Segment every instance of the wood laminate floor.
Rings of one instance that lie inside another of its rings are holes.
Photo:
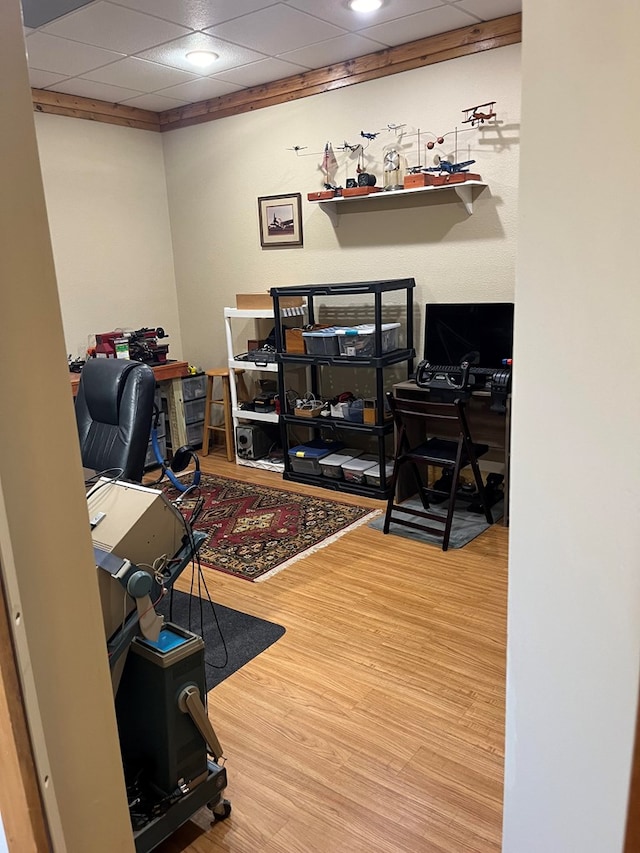
[[[232,814],[227,820],[212,826],[209,812],[202,810],[157,850],[161,853],[355,853],[499,853],[502,811],[508,530],[499,523],[464,548],[443,553],[438,548],[376,531],[364,525],[264,582],[252,583],[207,570],[207,583],[213,600],[286,626],[285,636],[209,693],[209,713],[225,752]],[[217,451],[201,460],[204,471],[382,509],[381,502],[285,482],[279,475],[231,464]],[[187,571],[179,583],[186,589],[190,575]]]

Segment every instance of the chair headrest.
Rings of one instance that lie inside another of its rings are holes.
[[[132,372],[144,366],[140,363],[122,359],[91,358],[87,361],[81,373],[80,386],[83,390],[87,408],[92,419],[101,423],[117,425],[119,421],[119,413],[120,403],[127,379]]]

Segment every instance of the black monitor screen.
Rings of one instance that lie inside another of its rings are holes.
[[[472,364],[488,368],[499,368],[505,359],[512,358],[514,304],[510,303],[433,303],[425,306],[425,335],[424,358],[433,365],[458,365],[466,356]],[[477,358],[468,354],[477,352]]]

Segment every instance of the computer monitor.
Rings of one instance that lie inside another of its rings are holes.
[[[505,359],[511,359],[513,352],[513,328],[514,304],[509,302],[495,303],[433,303],[425,305],[425,326],[424,359],[435,365],[457,365],[466,358],[479,367],[490,368],[500,368]]]

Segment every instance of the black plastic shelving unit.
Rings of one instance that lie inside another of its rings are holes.
[[[287,409],[286,394],[280,393],[282,408],[279,419],[284,453],[284,479],[379,499],[387,499],[389,491],[387,486],[377,487],[292,471],[289,455],[289,425],[311,428],[317,436],[329,436],[337,431],[369,435],[376,443],[381,476],[385,470],[386,452],[385,437],[393,432],[393,421],[384,417],[385,388],[384,377],[385,368],[403,363],[407,365],[407,378],[412,374],[415,355],[413,340],[413,291],[416,281],[412,278],[271,288],[270,292],[274,302],[275,330],[278,370],[278,385],[281,392],[286,388],[285,373],[287,366],[310,367],[311,391],[318,396],[320,392],[322,367],[339,368],[344,367],[375,371],[376,407],[376,424],[352,422],[344,419],[312,418],[302,420]],[[373,299],[374,327],[374,355],[370,357],[353,357],[286,353],[284,346],[284,334],[279,299],[288,296],[301,296],[307,298],[308,324],[316,323],[315,301],[318,297],[351,296],[371,295]],[[405,291],[405,330],[403,347],[382,354],[383,294],[392,291]]]

